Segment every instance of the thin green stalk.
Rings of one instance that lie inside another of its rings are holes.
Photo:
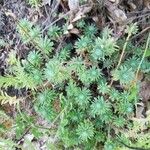
[[[134,86],[136,87],[136,84],[138,80],[138,76],[140,69],[145,57],[147,51],[149,46],[150,40],[150,33],[149,33],[146,44],[144,52],[141,60],[138,66],[138,68],[136,72],[135,79],[135,81],[133,85]],[[135,101],[135,107],[137,111],[137,104]],[[132,86],[131,87],[132,89]],[[138,94],[138,93],[137,92],[137,94]]]
[[[135,82],[137,82],[138,76],[140,69],[145,57],[147,51],[149,46],[150,40],[150,33],[149,33],[146,44],[144,52],[141,60],[139,64],[138,68],[136,72],[135,78]]]
[[[120,56],[118,63],[115,70],[119,70],[118,69],[122,61],[126,48],[130,37],[131,37],[132,33],[133,32],[129,32],[129,33],[124,44],[123,49]],[[111,87],[113,83],[113,79],[112,78],[110,85]]]

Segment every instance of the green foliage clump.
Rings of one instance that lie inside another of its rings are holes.
[[[109,113],[110,109],[110,104],[109,103],[105,101],[103,97],[98,97],[97,99],[96,97],[94,101],[91,105],[91,114],[93,117],[98,116],[102,117],[103,115],[107,115]],[[102,119],[103,121],[103,118]]]
[[[114,80],[119,80],[121,84],[125,84],[123,85],[128,84],[134,80],[135,74],[133,70],[131,69],[133,68],[127,68],[126,66],[122,66],[117,70],[116,70],[112,73],[113,75]]]
[[[55,25],[49,28],[47,35],[42,35],[40,27],[34,25],[26,20],[21,20],[18,26],[18,31],[24,44],[31,45],[33,49],[24,60],[20,60],[15,57],[8,58],[9,66],[10,70],[6,76],[0,78],[0,87],[6,89],[11,86],[20,89],[25,88],[31,92],[31,96],[34,101],[34,109],[36,113],[52,124],[50,128],[55,135],[57,140],[58,147],[72,149],[76,148],[97,149],[102,146],[107,150],[115,150],[126,146],[118,142],[118,137],[123,137],[122,128],[126,127],[126,131],[130,131],[135,122],[130,119],[135,110],[135,105],[138,100],[138,87],[135,80],[136,78],[136,72],[140,69],[140,72],[144,73],[149,71],[148,63],[149,64],[147,57],[144,59],[140,68],[139,65],[143,54],[133,51],[128,51],[128,38],[134,34],[137,29],[135,23],[127,27],[127,40],[118,41],[114,38],[110,29],[106,27],[102,32],[95,26],[93,25],[86,25],[84,21],[78,22],[76,26],[82,30],[82,36],[71,43],[66,43],[60,48],[57,47],[58,41],[63,35],[62,28]],[[127,52],[123,59],[119,60],[120,51],[122,49]],[[36,129],[33,122],[29,119],[30,124],[29,125]],[[127,134],[125,139],[132,143],[132,141]],[[24,131],[25,126],[21,125]],[[138,139],[133,137],[133,141]],[[22,130],[18,132],[22,134]],[[101,32],[101,36],[98,35]]]
[[[91,55],[95,60],[104,60],[106,56],[109,56],[110,57],[114,52],[118,50],[118,45],[117,47],[116,42],[114,38],[112,38],[111,34],[112,34],[111,30],[110,30],[107,28],[106,27],[102,33],[102,37],[99,37],[95,39],[94,47],[93,47]]]
[[[55,118],[57,113],[55,109],[53,107],[53,101],[55,101],[57,97],[55,96],[57,96],[55,92],[51,90],[47,90],[43,91],[44,92],[38,94],[37,99],[37,101],[35,105],[35,110],[43,117],[48,120],[51,120]],[[48,109],[49,108],[51,109]]]
[[[78,127],[76,131],[78,136],[79,136],[79,140],[82,142],[87,142],[89,138],[90,140],[94,135],[94,128],[92,123],[86,120],[85,119],[83,123],[82,121],[78,126]]]

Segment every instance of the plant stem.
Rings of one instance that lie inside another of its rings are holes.
[[[139,72],[144,59],[149,46],[150,40],[150,33],[149,33],[146,44],[144,52],[141,60],[139,64],[138,68],[136,72],[135,79],[135,84],[137,81]]]
[[[122,61],[126,48],[130,37],[132,33],[129,33],[124,44],[123,49],[120,56],[117,66],[115,70],[117,70],[119,67]],[[113,77],[110,84],[111,87],[113,83]]]

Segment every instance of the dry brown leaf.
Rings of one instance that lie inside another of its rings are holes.
[[[11,119],[7,120],[2,123],[6,129],[10,129],[12,127],[13,123]]]
[[[84,5],[80,7],[79,8],[78,12],[77,12],[71,22],[75,22],[79,20],[84,17],[85,17],[85,14],[89,13],[91,10],[93,6],[89,4],[85,5]]]
[[[107,9],[109,17],[109,18],[113,24],[114,23],[124,24],[124,23],[127,19],[127,17],[124,11],[118,8],[119,7],[115,4],[110,3],[112,2],[106,1],[105,0],[105,5]]]
[[[68,32],[72,33],[71,34],[79,35],[80,33],[80,31],[76,28],[74,28]]]
[[[144,6],[148,8],[149,10],[150,8],[150,0],[144,0]]]
[[[61,105],[59,100],[55,100],[53,103],[53,108],[54,108],[56,112],[60,112],[61,110]]]

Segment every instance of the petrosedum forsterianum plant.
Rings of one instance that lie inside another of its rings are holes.
[[[58,38],[63,35],[63,29],[56,25],[48,30],[47,35],[42,36],[40,27],[34,25],[26,20],[21,20],[17,28],[23,43],[27,45],[32,45],[32,49],[24,60],[20,60],[15,57],[9,57],[8,59],[10,71],[8,71],[8,74],[0,78],[0,87],[6,90],[9,86],[19,89],[24,88],[31,91],[31,95],[34,100],[34,108],[38,115],[50,122],[53,127],[52,129],[55,134],[57,141],[54,145],[56,149],[63,148],[75,149],[73,148],[90,150],[103,148],[107,150],[114,150],[125,147],[119,140],[125,142],[132,143],[129,137],[124,139],[121,131],[125,127],[127,131],[130,130],[133,124],[129,117],[134,114],[135,106],[135,102],[139,100],[137,93],[130,90],[130,84],[135,80],[135,73],[142,56],[137,51],[128,51],[128,41],[136,29],[136,25],[132,24],[127,27],[127,39],[120,42],[115,40],[112,35],[112,31],[106,27],[102,32],[98,30],[96,26],[92,25],[86,25],[83,20],[77,23],[77,27],[81,29],[83,34],[74,43],[66,43],[56,52]],[[144,73],[148,71],[148,61],[145,57],[140,71]],[[124,56],[123,61],[119,59],[120,53],[124,53],[125,50],[128,55]],[[111,79],[116,82],[111,85]],[[123,48],[123,52],[119,51]],[[135,59],[138,63],[134,63]]]

